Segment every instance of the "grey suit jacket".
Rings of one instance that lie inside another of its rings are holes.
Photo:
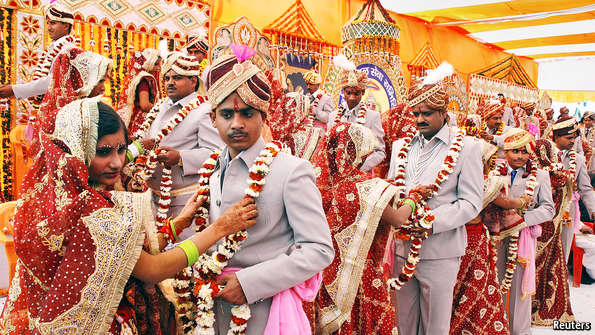
[[[482,208],[483,186],[483,165],[481,155],[481,146],[479,140],[469,137],[465,137],[462,151],[461,151],[453,172],[443,184],[438,192],[428,203],[434,214],[433,234],[423,242],[420,253],[421,259],[435,259],[464,256],[467,241],[466,232],[464,225],[479,214]],[[431,157],[421,173],[418,184],[413,181],[413,177],[406,173],[406,180],[407,190],[419,185],[429,185],[434,182],[458,130],[444,126],[423,148],[431,148],[434,143],[439,142],[437,152]],[[399,139],[393,143],[390,167],[387,178],[394,178],[396,174],[397,155],[405,141]],[[396,246],[396,252],[399,256],[406,257],[409,249],[409,242],[398,240]],[[410,149],[410,156],[420,145],[420,136],[419,132],[413,139]],[[410,157],[407,162],[407,171],[413,168],[412,161],[416,161]]]
[[[555,207],[552,198],[551,186],[549,174],[545,171],[540,169],[537,172],[536,180],[538,184],[533,194],[534,203],[529,206],[523,216],[525,223],[529,226],[537,225],[550,220],[555,216]],[[519,197],[523,195],[526,189],[526,183],[529,177],[523,178],[523,175],[526,171],[525,167],[519,168],[514,180],[511,185],[509,178],[509,185],[510,189],[509,196],[514,197]],[[508,167],[509,173],[510,171],[510,167]]]
[[[367,110],[366,119],[364,126],[368,127],[373,132],[376,137],[378,144],[374,150],[374,152],[369,155],[361,166],[360,170],[367,172],[371,170],[385,159],[386,155],[384,137],[385,134],[382,125],[381,114],[377,111]],[[349,117],[342,116],[341,121],[346,122],[354,123],[357,119],[357,111],[360,111],[361,102],[351,111],[353,111]],[[334,110],[330,115],[328,124],[327,122],[327,131],[331,129],[334,125],[338,110]]]
[[[256,225],[248,228],[248,238],[243,242],[241,250],[230,260],[229,266],[243,268],[236,273],[252,311],[252,316],[248,324],[248,334],[262,334],[268,317],[270,298],[276,294],[303,282],[322,270],[332,262],[334,253],[330,232],[322,204],[321,196],[316,186],[313,169],[310,163],[302,159],[280,152],[270,166],[270,172],[265,178],[264,188],[257,200],[258,214]],[[230,161],[226,149],[221,155],[210,181],[211,200],[210,205],[210,221],[215,220],[229,207],[242,199],[245,194],[249,170],[260,151],[264,149],[265,143],[261,138],[251,147],[240,154]],[[220,334],[226,334],[230,314],[229,305],[217,300],[217,320]]]
[[[335,110],[334,104],[331,97],[323,92],[317,106],[313,111],[316,119],[317,120],[324,123],[328,123],[329,119],[329,115]],[[310,96],[316,96],[321,91],[319,90],[312,95],[308,94]]]
[[[210,103],[203,103],[197,108],[190,111],[185,119],[173,129],[170,135],[162,140],[161,145],[172,147],[180,152],[183,167],[177,166],[172,167],[172,189],[176,190],[197,182],[198,178],[198,171],[211,153],[224,145],[216,129],[213,125],[209,115],[211,108]],[[169,98],[160,106],[159,112],[150,129],[148,138],[154,138],[158,133],[181,108],[195,98],[197,94],[193,93],[173,104]],[[149,180],[149,184],[152,189],[159,190],[162,168],[159,164],[153,175]],[[184,205],[188,196],[172,197],[171,206]]]
[[[512,108],[511,108],[507,106],[505,108],[504,106],[503,121],[506,126],[512,127],[516,127],[517,126],[516,121],[514,117]]]
[[[576,191],[580,194],[581,199],[589,212],[590,216],[595,210],[595,192],[592,187],[590,182],[590,178],[586,167],[584,154],[576,153],[576,165],[575,178],[577,183],[577,187]],[[570,158],[567,151],[563,151],[562,158],[562,162],[567,169],[570,165]],[[576,206],[576,201],[573,199],[570,211],[571,217],[574,221]]]

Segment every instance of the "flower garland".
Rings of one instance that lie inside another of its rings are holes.
[[[510,237],[508,246],[507,255],[506,271],[501,285],[501,291],[503,292],[509,290],[516,267],[516,260],[518,252],[518,248],[519,234],[517,233]],[[537,181],[537,168],[533,166],[532,160],[528,160],[526,167],[526,171],[523,175],[523,178],[529,177],[526,183],[526,187],[524,195],[532,199],[536,188],[538,184]],[[508,175],[507,162],[503,160],[489,175],[498,176],[504,176]],[[525,207],[521,209],[519,215],[523,216]]]
[[[497,155],[491,155],[493,156],[489,159],[488,166],[488,172],[492,171],[495,168],[496,164]],[[503,132],[504,124],[504,122],[501,122],[496,132],[495,136],[501,136]],[[482,128],[485,129],[485,126]]]
[[[171,168],[165,167],[162,170],[160,189],[159,207],[157,211],[156,218],[159,229],[165,223],[171,202],[171,184],[172,186]],[[177,125],[183,121],[191,110],[195,109],[207,100],[205,96],[197,96],[176,113],[157,134],[155,141],[156,148],[162,140],[170,134]],[[153,147],[146,156],[142,155],[137,158],[135,171],[138,171],[138,178],[137,182],[146,182],[153,174],[157,166],[157,156],[160,150]],[[144,136],[157,116],[160,106],[165,100],[165,98],[159,101],[149,112],[145,120],[135,135],[135,138],[140,139]]]
[[[201,76],[203,73],[203,72],[205,69],[209,64],[209,62],[207,58],[205,57],[199,64],[199,69]]]
[[[313,127],[315,119],[314,112],[314,108],[317,107],[319,102],[322,97],[323,94],[322,93],[318,93],[318,94],[314,96],[314,99],[310,106],[310,111],[308,115],[308,124]]]
[[[33,73],[32,80],[33,81],[40,79],[40,78],[48,76],[54,59],[62,50],[65,45],[74,43],[75,39],[72,35],[68,35],[61,41],[54,46],[53,46],[51,50],[45,50],[40,57],[40,59]],[[31,104],[32,108],[29,117],[29,121],[32,125],[36,121],[37,117],[37,113],[40,107],[42,101],[43,95],[35,96],[28,99]]]
[[[357,113],[356,123],[360,124],[361,125],[365,125],[366,119],[367,110],[365,106],[362,105]],[[342,118],[346,110],[345,106],[342,103],[338,111],[334,121],[335,124],[341,122],[341,118]]]
[[[214,334],[213,325],[215,321],[213,309],[215,297],[221,288],[216,283],[216,278],[226,266],[228,262],[241,247],[241,242],[247,238],[247,232],[244,230],[227,236],[223,244],[218,245],[216,251],[211,254],[201,254],[198,260],[192,267],[195,279],[193,284],[184,272],[184,279],[176,278],[174,290],[183,301],[182,309],[177,312],[182,318],[184,334],[188,334],[196,327],[195,334]],[[270,171],[269,166],[282,148],[282,143],[275,141],[266,145],[249,169],[249,178],[245,198],[257,199],[265,184],[265,177]],[[205,227],[208,216],[208,208],[210,200],[209,180],[214,171],[220,152],[212,154],[199,171],[199,185],[198,194],[207,198],[201,207],[195,223],[199,231]],[[245,333],[250,315],[249,305],[245,304],[240,306],[234,306],[231,311],[232,317],[228,334],[240,335]]]
[[[416,205],[407,225],[403,225],[400,230],[408,235],[411,242],[411,246],[407,260],[400,273],[397,277],[389,279],[387,283],[390,288],[398,290],[410,280],[420,259],[419,253],[423,240],[428,236],[418,237],[407,234],[407,230],[413,228],[418,228],[431,229],[435,219],[430,208],[427,204],[428,200],[437,194],[443,182],[448,179],[449,175],[453,172],[460,153],[463,147],[463,141],[466,135],[465,130],[459,130],[452,143],[433,184],[431,186],[431,194],[426,196],[422,196],[417,188],[411,189],[409,193],[409,197],[405,198],[406,189],[405,180],[406,168],[410,146],[414,135],[414,131],[410,130],[404,139],[404,143],[397,156],[400,160],[396,168],[396,176],[394,182],[400,202],[400,206],[407,200],[412,200]]]

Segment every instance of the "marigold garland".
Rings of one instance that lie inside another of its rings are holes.
[[[463,142],[466,134],[464,130],[460,129],[457,133],[454,140],[449,149],[435,180],[431,186],[431,194],[427,196],[422,196],[417,188],[410,190],[408,199],[412,200],[416,205],[407,224],[399,228],[399,231],[409,237],[411,244],[407,260],[400,273],[397,277],[391,278],[387,281],[387,285],[392,289],[399,290],[410,280],[420,259],[419,252],[423,241],[427,235],[421,237],[412,235],[407,231],[412,228],[418,228],[431,229],[435,219],[430,208],[427,204],[427,201],[437,194],[440,189],[441,185],[450,175],[453,171],[463,146]],[[404,143],[397,155],[399,162],[396,168],[396,177],[392,182],[397,188],[398,198],[401,206],[405,197],[406,191],[405,178],[406,168],[410,146],[416,131],[413,129],[408,132],[404,139]]]
[[[211,254],[201,254],[198,261],[191,268],[195,279],[194,283],[190,282],[187,270],[180,277],[176,277],[174,290],[178,294],[178,298],[182,303],[178,312],[181,320],[184,333],[188,334],[194,331],[194,334],[214,334],[213,326],[215,319],[213,310],[214,298],[221,288],[216,283],[216,278],[226,266],[228,262],[241,247],[241,242],[247,238],[247,232],[244,230],[227,236],[223,244],[218,245],[215,252]],[[265,177],[270,171],[269,166],[282,148],[282,143],[274,141],[265,146],[249,170],[248,186],[245,191],[245,198],[257,199],[265,184]],[[208,210],[210,199],[209,178],[213,174],[220,151],[210,156],[199,171],[199,185],[198,194],[207,198],[201,207],[196,222],[197,230],[203,229],[208,217]],[[245,333],[250,315],[250,310],[247,304],[232,307],[232,318],[228,334],[240,335]]]

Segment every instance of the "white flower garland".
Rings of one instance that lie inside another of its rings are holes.
[[[183,326],[185,334],[189,334],[195,326],[194,334],[199,335],[214,334],[214,326],[215,319],[213,310],[214,298],[221,288],[216,283],[216,278],[223,270],[229,261],[241,247],[241,242],[247,238],[247,232],[243,230],[226,237],[225,241],[217,246],[216,251],[209,255],[205,253],[200,255],[198,260],[192,267],[195,279],[193,293],[197,299],[194,307],[191,299],[184,299],[185,317],[187,321]],[[245,191],[246,197],[257,199],[265,184],[265,177],[270,171],[269,166],[277,155],[282,149],[282,144],[275,141],[266,145],[249,169],[248,187]],[[209,178],[213,174],[220,151],[210,156],[199,171],[199,188],[197,193],[208,198],[200,209],[195,223],[198,231],[204,229],[208,215],[208,208],[210,200]],[[232,318],[228,335],[239,335],[244,334],[250,317],[250,310],[248,304],[232,307]],[[184,295],[190,286],[190,282],[178,281],[175,288],[177,293]]]
[[[442,183],[447,180],[450,175],[453,171],[463,146],[463,142],[466,135],[464,130],[460,129],[454,139],[445,158],[434,182],[431,186],[431,193],[428,197],[420,199],[416,204],[415,212],[413,212],[408,224],[402,226],[400,229],[404,231],[413,228],[418,228],[431,229],[435,218],[434,217],[431,210],[427,204],[428,200],[437,194],[440,189]],[[419,252],[423,240],[427,237],[416,237],[410,236],[411,246],[407,260],[400,273],[397,277],[388,279],[387,284],[391,289],[400,290],[402,286],[410,280],[420,259]],[[400,161],[396,168],[396,176],[393,183],[397,188],[397,192],[399,201],[405,200],[406,196],[405,174],[409,150],[415,133],[415,129],[408,131],[404,139],[404,143],[397,156]]]

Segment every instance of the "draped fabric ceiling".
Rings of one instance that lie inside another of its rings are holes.
[[[418,18],[431,23],[433,27],[447,27],[452,28],[480,42],[490,44],[498,49],[511,54],[528,57],[540,63],[538,87],[544,89],[579,91],[593,91],[595,87],[587,78],[595,77],[595,1],[591,0],[516,0],[512,1],[500,0],[428,0],[413,2],[386,0],[381,0],[382,4],[389,10]],[[575,92],[568,95],[556,94],[558,99],[577,98]],[[581,69],[580,73],[572,69]]]

